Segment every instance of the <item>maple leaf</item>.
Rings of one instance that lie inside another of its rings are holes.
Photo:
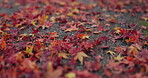
[[[16,60],[21,61],[23,60],[24,55],[20,52],[16,54]]]
[[[65,77],[68,78],[76,78],[76,74],[72,72],[70,72],[66,74]]]
[[[1,47],[3,50],[6,46],[6,43],[4,38],[2,38],[1,43]]]
[[[109,70],[105,69],[104,71],[106,76],[110,77],[112,74]]]
[[[89,35],[87,34],[82,35],[84,34],[79,34],[75,36],[78,38],[85,39],[89,38]]]
[[[54,23],[56,20],[56,18],[55,17],[51,17],[50,20],[51,21]]]
[[[114,57],[114,60],[120,61],[125,58],[123,56],[122,58],[120,54],[116,57]]]
[[[78,60],[82,63],[80,64],[83,64],[83,58],[86,57],[90,57],[83,52],[78,52],[76,56],[75,55],[74,60]]]
[[[68,59],[70,58],[66,56],[70,55],[68,53],[64,53],[60,52],[59,54],[58,52],[58,57],[62,57],[66,59]]]
[[[86,35],[83,35],[82,39],[86,39],[89,38],[89,35],[85,34]]]
[[[66,15],[69,16],[74,17],[76,15],[72,12],[70,12]]]
[[[117,52],[121,52],[122,50],[120,46],[116,47],[115,48],[116,53]]]
[[[112,55],[115,55],[115,52],[108,50],[110,51],[105,52],[110,54]]]
[[[54,32],[50,32],[51,37],[58,37],[59,36],[57,32],[55,30]]]
[[[62,74],[62,70],[60,69],[58,69],[54,70],[53,65],[53,63],[51,62],[49,62],[48,65],[46,76],[46,78],[60,78],[60,77]]]
[[[139,50],[141,50],[142,46],[136,43],[137,44],[132,45],[134,46]]]
[[[26,46],[26,50],[24,52],[30,55],[33,55],[32,51],[34,46],[33,45],[31,46],[27,45],[29,46]]]
[[[71,27],[66,29],[65,32],[76,31],[79,29],[75,26],[71,26]]]
[[[42,15],[44,16],[40,17],[41,20],[39,22],[42,26],[48,18],[48,15]]]
[[[110,18],[112,19],[108,19],[107,21],[112,23],[116,23],[116,19],[114,18]]]
[[[115,27],[114,30],[115,30],[114,33],[119,34],[120,34],[121,30],[120,32],[120,27]]]
[[[137,48],[131,45],[129,48],[128,54],[129,53],[134,54],[134,55],[138,53],[138,52]]]

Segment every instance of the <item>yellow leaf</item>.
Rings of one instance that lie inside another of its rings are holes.
[[[68,53],[64,53],[60,52],[62,53],[58,53],[58,57],[62,57],[66,59],[68,59],[70,58],[66,56],[70,55]]]
[[[72,2],[71,4],[72,6],[77,5],[79,5],[79,3],[77,2]]]
[[[110,51],[105,52],[108,53],[112,55],[116,54],[115,53],[115,52],[108,50]]]
[[[64,76],[67,78],[76,78],[76,74],[72,72],[68,73]]]
[[[142,46],[136,43],[134,46],[139,50],[141,50]]]
[[[66,5],[66,2],[61,2],[58,4],[62,5]]]
[[[88,34],[84,34],[82,37],[82,39],[90,38],[89,37],[89,35]]]
[[[49,62],[48,65],[48,69],[47,67],[48,72],[52,72],[53,71],[53,67],[52,62]]]
[[[137,55],[138,51],[136,47],[132,46],[131,47],[130,45],[129,50],[128,52],[135,55],[136,53]]]
[[[36,26],[36,22],[35,21],[31,21],[31,24],[35,26]]]
[[[42,25],[45,23],[46,20],[47,22],[48,16],[49,15],[44,15],[40,18],[42,19],[38,22]]]
[[[123,56],[122,58],[120,54],[116,57],[114,57],[114,60],[120,61],[125,58]]]
[[[114,30],[119,30],[121,28],[119,27],[115,27]]]
[[[30,55],[33,55],[32,51],[34,46],[33,45],[31,46],[26,46],[25,54],[26,53]]]
[[[76,56],[75,55],[74,60],[78,60],[82,63],[80,64],[83,64],[83,58],[88,57],[90,57],[83,52],[78,52]]]
[[[55,17],[51,17],[50,20],[50,21],[55,22],[56,17],[55,19]]]
[[[75,8],[74,10],[73,8],[73,12],[79,12],[79,9]]]
[[[70,11],[67,15],[67,16],[71,16],[72,17],[76,15],[71,12]]]

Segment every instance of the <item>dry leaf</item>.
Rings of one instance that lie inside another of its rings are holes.
[[[58,57],[62,57],[66,59],[69,59],[69,57],[66,57],[70,54],[66,53],[60,52],[62,53],[58,53]]]
[[[137,48],[131,45],[129,48],[128,54],[129,53],[134,54],[134,55],[138,53],[138,52]]]
[[[6,46],[6,43],[4,39],[4,37],[1,41],[1,47],[3,50]]]
[[[76,56],[75,55],[74,60],[78,60],[82,63],[80,64],[83,64],[83,58],[88,57],[90,57],[83,52],[78,52]]]
[[[125,58],[123,56],[122,58],[120,54],[116,57],[114,57],[114,60],[120,61]]]
[[[31,46],[27,45],[26,48],[26,50],[24,52],[30,55],[33,55],[32,51],[34,46],[33,45]]]
[[[115,55],[115,52],[108,50],[110,51],[105,52],[110,54],[112,55]]]
[[[65,77],[68,78],[76,78],[76,74],[72,72],[70,72],[66,74]]]

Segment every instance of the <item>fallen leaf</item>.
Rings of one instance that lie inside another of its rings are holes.
[[[44,21],[47,21],[48,17],[48,15],[42,15],[44,16],[40,17],[39,23],[42,25],[46,22]]]
[[[66,57],[70,54],[61,52],[59,54],[58,52],[58,57],[62,57],[66,59],[69,59],[69,57]]]
[[[115,55],[115,52],[108,50],[110,51],[105,52],[110,54],[112,55]]]
[[[82,65],[83,63],[83,58],[88,57],[90,57],[83,52],[78,52],[74,58],[74,60],[79,60]]]
[[[32,51],[34,46],[32,44],[31,46],[27,45],[26,48],[26,50],[24,52],[30,55],[33,55],[33,52]]]
[[[6,43],[4,38],[2,38],[1,43],[1,47],[3,50],[6,46]]]
[[[46,78],[60,78],[60,76],[62,75],[62,71],[63,70],[59,69],[54,70],[53,65],[53,63],[51,62],[48,63],[47,71]]]
[[[120,61],[125,58],[123,56],[122,58],[120,54],[116,57],[114,57],[114,60]]]
[[[115,51],[119,53],[122,51],[121,47],[119,46],[117,47],[115,47]]]
[[[66,74],[65,77],[68,78],[76,78],[76,74],[72,72],[70,72]]]
[[[138,53],[138,52],[137,48],[131,45],[129,48],[129,49],[128,53],[133,54],[134,54],[134,55]]]
[[[77,31],[79,29],[75,26],[71,26],[71,27],[66,29],[65,32]]]
[[[110,77],[112,74],[109,70],[105,69],[104,72],[106,76]]]
[[[116,23],[116,19],[114,18],[110,18],[112,19],[108,19],[107,21],[112,23]]]
[[[85,34],[86,35],[83,35],[82,39],[86,39],[89,38],[89,35]]]

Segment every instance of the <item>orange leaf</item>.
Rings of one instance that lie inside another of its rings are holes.
[[[61,53],[63,52],[59,53],[58,52],[58,57],[62,57],[66,59],[68,59],[70,58],[66,56],[70,54],[66,53]]]
[[[122,50],[120,46],[116,47],[115,46],[115,50],[118,52],[121,52]]]
[[[75,24],[74,26],[70,26],[72,27],[66,29],[65,32],[77,31],[78,29]]]
[[[3,50],[6,46],[6,43],[4,39],[4,37],[1,41],[1,47]]]
[[[82,63],[80,64],[83,64],[83,58],[88,57],[90,57],[83,52],[78,52],[76,56],[75,55],[74,60],[78,60]]]

